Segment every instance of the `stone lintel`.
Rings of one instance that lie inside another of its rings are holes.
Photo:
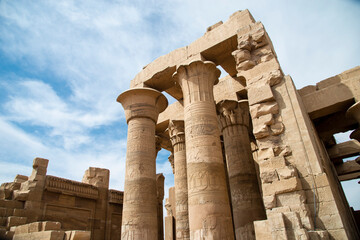
[[[230,74],[232,75],[236,74],[235,63],[231,55],[232,52],[237,49],[237,35],[239,31],[245,34],[250,31],[255,24],[255,21],[248,10],[235,12],[226,22],[207,32],[200,38],[189,45],[175,50],[158,58],[143,68],[141,72],[139,72],[131,82],[130,86],[131,88],[148,86],[162,91],[172,88],[171,95],[178,99],[180,99],[179,91],[173,91],[174,84],[169,78],[175,71],[176,66],[180,64],[195,55],[202,54],[205,58],[214,62],[220,65],[224,65],[224,69]]]
[[[349,180],[356,179],[360,178],[360,164],[356,160],[352,160],[343,163],[336,166],[336,170],[340,181],[344,181]],[[360,161],[360,158],[358,158],[359,159]]]
[[[298,91],[302,99],[306,109],[311,119],[315,119],[321,117],[326,116],[344,109],[348,109],[354,102],[359,101],[360,97],[360,89],[359,85],[360,79],[360,66],[357,66],[342,73],[321,81],[314,86],[307,86],[299,90]]]
[[[328,149],[328,152],[330,159],[345,158],[355,156],[360,154],[360,143],[356,140],[351,140],[349,141],[337,144]]]

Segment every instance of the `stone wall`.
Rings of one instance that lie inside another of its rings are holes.
[[[184,121],[185,129],[185,139],[189,139],[199,132],[189,128],[198,121],[211,118],[200,116],[196,110],[189,114],[190,103],[199,100],[205,102],[207,96],[213,95],[216,104],[206,107],[211,109],[217,104],[220,123],[218,128],[223,130],[221,138],[225,147],[222,151],[225,170],[227,165],[228,194],[231,201],[232,215],[235,230],[241,217],[235,216],[238,200],[232,195],[245,185],[240,181],[247,181],[258,186],[266,216],[254,219],[255,235],[256,239],[360,239],[359,230],[340,184],[340,180],[359,178],[359,160],[346,163],[341,159],[351,156],[358,156],[360,151],[358,143],[360,117],[357,110],[359,109],[360,67],[355,68],[320,82],[315,86],[309,86],[297,91],[290,76],[285,76],[277,59],[276,53],[269,37],[262,23],[255,21],[249,12],[245,10],[234,13],[226,22],[220,22],[210,27],[202,37],[187,46],[160,57],[145,67],[131,82],[131,87],[150,87],[159,91],[165,91],[178,100],[159,115],[155,133],[161,137],[162,147],[174,153],[178,151],[171,144],[167,126],[173,121]],[[208,72],[202,69],[195,73],[191,72],[194,64],[211,66],[211,62],[223,68],[228,74],[215,84],[212,91],[205,86],[206,80],[201,80]],[[175,238],[174,233],[176,226],[176,199],[169,193],[167,226],[173,230],[166,229],[166,236],[170,239]],[[237,119],[239,110],[236,103],[246,100],[250,113],[250,121],[248,125]],[[334,134],[355,129],[351,137],[355,140],[339,145],[334,138]],[[248,178],[242,168],[237,170],[230,166],[243,165],[244,158],[234,156],[247,152],[248,157],[246,168],[253,164],[256,170],[247,171]],[[208,149],[204,140],[198,149],[191,141],[185,141],[198,158],[202,149]],[[251,228],[240,229],[236,235],[237,240],[251,235]],[[194,78],[198,72],[204,72],[202,76],[196,78],[199,88],[192,86],[193,82],[183,83]],[[248,196],[242,191],[238,206],[245,206]],[[193,155],[186,153],[187,168],[191,167]],[[190,231],[199,227],[189,221]],[[235,133],[238,140],[226,141],[230,136],[234,139]],[[249,155],[250,145],[253,152],[253,161]],[[177,77],[184,67],[187,73]],[[217,157],[219,152],[212,152],[211,158]],[[204,127],[201,131],[210,130],[209,124]],[[255,192],[248,199],[256,200]],[[171,157],[172,166],[177,160]],[[205,213],[203,219],[210,221]],[[172,192],[176,192],[177,181]],[[213,140],[213,147],[218,143]],[[346,177],[339,178],[340,173]],[[240,182],[234,182],[238,177]],[[205,163],[209,160],[202,158]],[[210,110],[206,114],[210,115]]]
[[[33,171],[30,177],[20,175],[16,176],[14,182],[2,184],[0,190],[0,212],[1,216],[0,231],[0,238],[13,239],[30,239],[42,236],[45,237],[40,239],[62,239],[55,236],[67,236],[67,239],[90,239],[119,240],[121,237],[121,227],[123,203],[123,192],[115,190],[109,189],[109,170],[105,169],[90,167],[85,173],[82,182],[75,181],[48,175],[46,175],[48,160],[40,158],[35,158],[33,164]],[[47,221],[58,223],[54,229],[48,229],[56,232],[48,232],[29,230],[29,227]],[[162,215],[162,194],[164,185],[163,181],[159,181],[158,186],[160,193],[159,206],[160,212]],[[81,231],[85,234],[86,238],[80,238]],[[75,229],[77,232],[72,233]]]

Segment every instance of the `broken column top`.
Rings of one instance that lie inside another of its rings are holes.
[[[91,167],[89,167],[89,169],[85,171],[85,173],[83,177],[82,182],[85,183],[98,187],[108,188],[109,186],[109,181],[110,171],[107,169]]]

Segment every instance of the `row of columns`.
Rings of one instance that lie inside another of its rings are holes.
[[[176,239],[233,239],[236,233],[236,239],[254,239],[253,221],[263,219],[264,215],[262,200],[258,187],[255,168],[252,158],[248,133],[249,120],[248,103],[244,102],[229,101],[220,103],[216,107],[214,103],[213,87],[218,81],[220,72],[214,63],[207,61],[194,61],[189,64],[179,66],[172,78],[182,87],[184,102],[184,121],[170,121],[169,128],[169,134],[174,150],[176,217]],[[128,137],[122,227],[122,239],[157,239],[155,152],[155,126],[158,114],[166,108],[167,104],[166,98],[158,91],[147,88],[129,89],[118,97],[118,101],[123,105],[128,125]],[[219,121],[220,121],[223,134],[232,205],[232,213],[227,188],[220,138]],[[232,214],[234,220],[233,228]]]

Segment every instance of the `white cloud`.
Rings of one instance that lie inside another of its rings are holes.
[[[31,1],[0,1],[0,52],[4,59],[17,67],[13,73],[14,77],[10,80],[0,75],[1,87],[7,95],[0,110],[0,134],[1,152],[0,166],[8,166],[9,172],[0,171],[0,182],[31,167],[32,159],[37,156],[50,159],[49,174],[80,180],[83,173],[88,166],[104,167],[111,169],[111,187],[122,190],[124,170],[126,130],[122,107],[115,100],[118,94],[129,87],[131,79],[147,64],[159,56],[186,45],[203,35],[207,27],[221,20],[226,21],[234,11],[248,8],[257,21],[262,21],[270,35],[285,73],[292,75],[297,87],[315,83],[359,64],[360,45],[356,43],[360,37],[360,28],[358,20],[360,5],[345,1],[318,1],[309,3],[302,1],[189,1],[94,1]],[[172,185],[172,175],[170,166],[164,153],[158,161],[158,172],[165,172],[167,188]],[[37,126],[44,132],[36,133]],[[24,73],[32,76],[23,77]]]
[[[0,118],[0,135],[5,137],[0,139],[0,145],[2,146],[0,150],[0,166],[7,166],[1,169],[0,173],[0,182],[12,181],[16,174],[31,175],[32,159],[36,157],[40,157],[49,159],[48,174],[80,181],[86,169],[90,166],[111,169],[110,186],[117,189],[123,189],[126,145],[126,139],[110,141],[93,141],[85,152],[77,150],[70,151],[53,145],[48,145],[38,138],[34,137],[15,126]]]

